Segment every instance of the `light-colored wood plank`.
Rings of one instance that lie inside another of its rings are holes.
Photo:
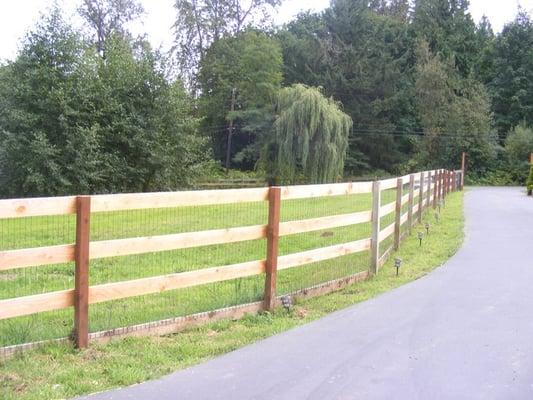
[[[10,199],[0,200],[0,219],[7,218],[28,217],[39,216],[75,214],[76,210],[75,196],[68,196],[64,197],[33,198],[21,199]]]
[[[353,225],[368,222],[371,220],[371,211],[360,212],[323,217],[294,221],[285,222],[280,224],[280,236],[284,236],[288,235],[334,228]]]
[[[380,243],[382,242],[389,237],[394,233],[395,224],[394,222],[392,223],[382,230],[380,232],[379,239]]]
[[[406,222],[408,221],[409,213],[407,212],[403,214],[400,218],[400,225],[402,225]]]
[[[288,186],[282,187],[281,199],[286,200],[308,198],[333,196],[342,195],[350,195],[355,194],[370,193],[372,189],[372,182],[352,182],[348,183],[331,184],[313,185],[304,185]]]
[[[326,260],[360,252],[365,251],[370,249],[371,239],[369,238],[352,242],[306,251],[278,257],[278,270],[281,270],[312,263]]]
[[[380,182],[380,186],[381,190],[385,190],[395,188],[397,183],[397,179],[399,178],[389,178],[391,179],[381,180]]]
[[[199,270],[133,280],[94,286],[90,286],[89,297],[89,303],[91,304],[136,296],[162,292],[216,282],[257,275],[265,272],[265,261],[253,261],[243,263],[225,266],[208,268]]]
[[[10,250],[0,251],[0,271],[12,269],[46,265],[64,263],[74,261],[75,245],[70,244],[68,245],[60,245],[34,248]]]
[[[28,315],[41,312],[67,308],[74,306],[74,290],[64,290],[42,294],[27,296],[4,300],[0,300],[0,320],[20,316]]]
[[[140,209],[166,208],[237,203],[266,201],[268,196],[268,188],[251,188],[249,189],[234,189],[214,190],[192,191],[168,192],[98,195],[92,196],[91,205],[92,212],[104,212],[125,210]]]
[[[390,214],[394,212],[396,207],[396,202],[394,201],[380,207],[380,217],[383,217]]]
[[[94,259],[139,254],[188,248],[219,244],[232,243],[250,240],[260,239],[266,237],[266,225],[257,225],[252,226],[212,230],[146,237],[133,238],[91,242],[90,247],[90,258]]]
[[[403,195],[401,199],[401,204],[402,206],[406,204],[407,202],[408,204],[409,198],[409,193],[408,193],[404,195]]]
[[[413,214],[417,213],[417,212],[419,208],[419,204],[418,203],[414,205],[413,206]]]

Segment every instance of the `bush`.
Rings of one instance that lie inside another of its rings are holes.
[[[531,164],[531,165],[529,168],[529,175],[527,179],[526,186],[527,184],[527,193],[530,197],[532,192],[533,194],[533,164]]]

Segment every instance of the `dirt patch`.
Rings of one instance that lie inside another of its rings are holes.
[[[13,281],[17,279],[18,275],[19,274],[13,273],[4,273],[0,274],[0,281]]]

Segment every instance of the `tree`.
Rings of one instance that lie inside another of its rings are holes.
[[[496,38],[491,52],[487,53],[492,70],[483,75],[492,100],[492,109],[494,114],[495,124],[502,141],[512,128],[524,121],[529,125],[533,125],[533,23],[527,13],[520,11],[515,20],[511,23],[506,25],[500,35]]]
[[[104,45],[107,38],[114,34],[120,34],[124,35],[126,31],[124,26],[129,22],[136,19],[143,14],[144,10],[137,0],[83,0],[83,4],[78,10],[79,13],[94,31],[96,46],[99,54],[104,55]]]
[[[417,126],[412,90],[412,55],[406,10],[401,1],[391,3],[356,0],[335,0],[322,15],[302,15],[278,35],[282,43],[285,59],[285,80],[287,84],[298,83],[323,87],[324,93],[341,101],[345,112],[354,120],[354,134],[350,139],[346,167],[348,173],[356,175],[378,168],[391,171],[408,158],[412,146],[409,137],[395,133],[414,130]]]
[[[45,195],[161,190],[186,186],[208,160],[210,154],[206,147],[206,141],[196,135],[198,120],[193,115],[189,99],[180,81],[172,83],[165,79],[163,58],[145,42],[132,43],[122,35],[113,35],[104,42],[106,57],[105,61],[63,21],[59,10],[55,9],[27,36],[19,56],[0,71],[0,196]]]
[[[253,169],[258,157],[259,149],[257,144],[264,133],[270,129],[273,119],[273,108],[277,93],[281,86],[282,76],[282,58],[280,46],[277,42],[263,33],[249,30],[233,37],[220,39],[211,46],[202,60],[199,76],[199,85],[202,94],[199,101],[201,113],[204,117],[203,130],[210,133],[216,157],[224,161],[227,169],[233,159],[233,164],[242,168]]]
[[[432,53],[439,54],[444,58],[453,60],[454,66],[460,75],[465,78],[469,76],[481,50],[477,45],[476,26],[468,10],[469,6],[469,0],[415,0],[412,29],[416,37],[427,42]]]
[[[420,157],[424,164],[432,166],[441,166],[453,168],[459,158],[462,151],[466,151],[469,155],[469,163],[475,165],[474,172],[480,173],[486,170],[494,156],[495,137],[492,133],[492,121],[490,111],[490,102],[487,92],[481,84],[473,80],[460,78],[460,74],[454,66],[454,61],[450,58],[446,61],[441,60],[441,56],[432,54],[427,43],[422,41],[419,45],[415,87],[418,113],[424,132]]]
[[[268,172],[269,178],[272,183],[293,183],[301,177],[311,183],[322,183],[335,181],[342,177],[348,144],[348,139],[352,126],[352,119],[340,110],[340,105],[332,99],[324,97],[319,89],[298,84],[282,89],[279,93],[276,109],[277,118],[274,123],[273,130],[265,145],[262,156],[261,163]]]
[[[533,129],[530,128],[523,122],[510,131],[505,141],[505,152],[507,164],[507,168],[512,179],[515,183],[522,184],[527,177],[529,156],[533,151]]]
[[[249,1],[237,0],[176,0],[175,5],[178,17],[174,26],[176,40],[174,49],[178,57],[178,62],[182,77],[187,79],[188,84],[193,87],[193,81],[198,69],[200,61],[212,44],[223,37],[236,35],[252,25],[264,26],[266,22],[270,20],[271,11],[281,4],[281,0],[253,0]]]

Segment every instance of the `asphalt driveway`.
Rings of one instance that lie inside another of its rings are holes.
[[[466,240],[463,248],[442,267],[425,277],[375,298],[202,364],[151,382],[87,397],[92,400],[129,399],[233,399],[291,399],[433,399],[533,399],[533,199],[526,197],[520,188],[474,188],[465,193]]]

